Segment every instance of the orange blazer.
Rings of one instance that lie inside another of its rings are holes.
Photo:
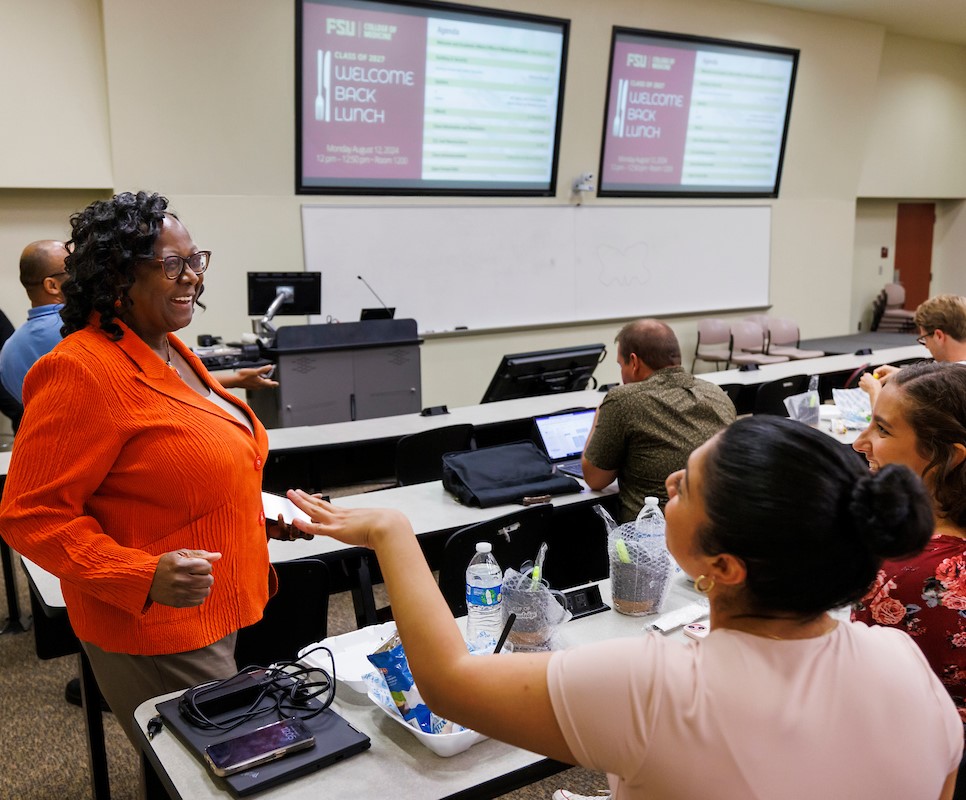
[[[12,547],[60,578],[69,616],[77,637],[108,651],[144,655],[169,654],[204,647],[259,619],[275,584],[269,560],[260,492],[263,466],[268,452],[267,434],[251,410],[212,379],[198,358],[172,334],[168,342],[189,362],[209,388],[243,410],[253,430],[188,387],[138,336],[121,323],[125,335],[114,343],[94,324],[67,337],[31,368],[24,383],[25,414],[16,438],[0,509],[0,533]],[[213,564],[214,583],[210,596],[198,607],[178,609],[150,602],[148,596],[160,554],[184,548],[222,552],[222,558]]]

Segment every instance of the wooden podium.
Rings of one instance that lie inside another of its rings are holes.
[[[276,377],[279,388],[247,392],[247,401],[267,428],[313,425],[419,412],[421,408],[420,341],[414,319],[387,320],[279,327],[274,347],[263,349],[264,356],[277,363]]]

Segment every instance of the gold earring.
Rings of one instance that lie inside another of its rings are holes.
[[[714,579],[702,574],[695,580],[694,585],[695,590],[706,595],[714,588],[715,584]],[[702,587],[701,583],[703,581],[707,581],[707,585]]]

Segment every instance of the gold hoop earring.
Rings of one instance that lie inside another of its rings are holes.
[[[695,580],[694,585],[695,590],[706,595],[714,588],[715,584],[714,579],[702,574]],[[701,584],[702,581],[707,581],[707,585],[703,586]]]

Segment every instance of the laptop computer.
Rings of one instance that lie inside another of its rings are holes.
[[[227,788],[234,797],[245,797],[318,770],[369,748],[370,738],[353,728],[347,721],[328,707],[316,716],[304,720],[304,724],[314,736],[315,744],[311,748],[292,753],[283,758],[220,779],[209,772],[216,785]],[[210,744],[236,736],[277,720],[279,715],[270,713],[252,719],[229,731],[219,730],[205,730],[194,726],[179,710],[180,697],[157,704],[157,709],[164,721],[164,726],[175,734],[198,759],[204,763],[204,748]],[[221,709],[219,713],[210,715],[216,720],[221,720],[241,709]],[[310,712],[320,707],[319,700],[311,699],[305,703],[305,711]],[[271,706],[269,698],[261,698],[259,706]]]
[[[569,411],[535,417],[534,422],[538,432],[540,443],[551,461],[559,471],[582,479],[581,455],[592,426],[596,409],[585,410]]]
[[[360,314],[360,321],[364,321],[386,319],[394,319],[395,311],[395,307],[383,307],[381,308],[362,308]]]

